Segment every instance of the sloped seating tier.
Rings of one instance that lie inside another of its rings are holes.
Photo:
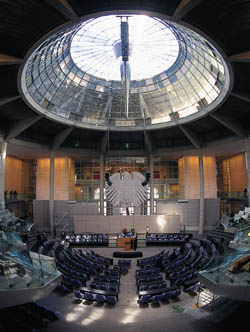
[[[67,243],[71,246],[81,247],[82,246],[89,247],[93,246],[97,247],[102,246],[106,246],[106,248],[109,244],[109,236],[105,234],[73,234],[69,235],[65,235],[64,238]]]
[[[146,241],[146,245],[149,246],[171,246],[182,245],[189,241],[192,237],[192,234],[176,233],[168,233],[162,234],[164,233],[158,234],[154,233],[156,234],[150,233],[152,234],[147,234]]]
[[[192,279],[196,277],[197,277],[198,273],[199,272],[195,269],[191,269],[184,273],[172,278],[169,278],[171,286],[172,285],[180,285],[184,283],[184,282]]]
[[[110,271],[112,277],[120,277],[120,272],[116,270],[109,270],[107,269],[114,260],[107,258],[100,255],[96,255],[93,251],[84,253],[80,250],[76,250],[71,247],[63,245],[60,241],[55,241],[53,247],[51,250],[51,254],[55,259],[56,264],[58,269],[63,275],[61,286],[56,288],[59,292],[66,293],[71,291],[75,288],[86,286],[86,281],[89,280],[92,275],[97,276],[101,273],[105,271]]]
[[[174,290],[178,289],[178,297],[181,293],[182,287],[185,292],[191,292],[196,291],[202,286],[197,277],[199,270],[212,264],[219,254],[216,246],[214,242],[206,238],[202,240],[198,240],[187,242],[179,248],[166,251],[164,250],[153,256],[147,258],[137,259],[137,265],[142,269],[136,271],[136,282],[140,303],[158,302],[164,298],[165,300],[173,296],[172,290],[167,291],[162,287],[167,285],[162,279],[162,275],[160,273],[165,272],[165,276],[166,280],[169,280],[171,287],[175,287]],[[152,274],[157,271],[158,273],[158,277]],[[164,292],[164,296],[160,295]]]
[[[5,308],[0,310],[0,319],[1,331],[39,331],[44,328],[47,328],[51,322],[58,320],[57,314],[52,310],[45,306],[37,304],[36,302],[30,302],[25,304],[17,306]]]

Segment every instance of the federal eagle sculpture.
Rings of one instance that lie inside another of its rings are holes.
[[[147,200],[148,186],[147,181],[141,173],[137,172],[133,172],[133,177],[126,171],[122,173],[122,174],[118,172],[112,175],[107,182],[105,186],[107,199],[116,207],[120,207],[125,206],[125,207],[132,206],[138,207],[145,201]]]

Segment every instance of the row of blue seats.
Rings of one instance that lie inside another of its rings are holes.
[[[166,282],[163,282],[154,284],[146,285],[142,285],[138,287],[138,291],[142,291],[153,290],[160,289],[168,287],[167,286]]]
[[[119,287],[116,285],[107,285],[99,283],[91,282],[90,284],[90,288],[93,289],[99,289],[104,291],[117,292],[119,291]]]
[[[120,272],[119,270],[105,269],[103,272],[105,276],[109,276],[120,277]]]
[[[75,299],[80,300],[84,300],[84,299],[89,302],[93,302],[95,301],[101,303],[105,303],[105,302],[109,304],[116,304],[118,300],[116,296],[107,295],[107,296],[99,294],[95,294],[90,292],[85,292],[84,294],[77,290],[76,291],[75,289],[74,294]]]
[[[179,285],[183,284],[186,281],[190,280],[196,277],[197,277],[198,273],[199,272],[194,269],[190,270],[181,275],[177,276],[178,277],[172,278],[170,280],[170,285]]]
[[[108,246],[109,240],[109,239],[108,235],[98,234],[79,234],[75,235],[66,235],[65,240],[67,242],[72,246]]]
[[[88,280],[90,278],[90,274],[97,274],[97,270],[93,268],[90,265],[90,267],[83,265],[80,264],[80,266],[75,264],[76,263],[71,262],[66,259],[63,261],[58,261],[56,258],[56,261],[57,267],[66,271],[71,271],[71,270],[75,271],[79,273],[83,273],[87,276]]]
[[[103,264],[107,266],[111,265],[113,264],[113,260],[102,256],[100,255],[95,254],[94,251],[88,252],[88,251],[84,253],[80,250],[78,252],[81,257],[86,258],[96,263]],[[75,251],[73,248],[72,252],[75,253]]]
[[[158,267],[153,269],[151,270],[152,269],[147,269],[143,270],[145,269],[140,270],[136,270],[136,277],[139,277],[148,276],[160,273],[161,269]]]
[[[183,239],[188,240],[192,238],[192,234],[175,233],[162,233],[160,234],[147,234],[147,238],[150,237],[156,239],[154,238],[159,239],[166,239],[164,238],[171,239]]]
[[[96,255],[92,253],[88,253],[88,252],[85,254],[80,250],[77,251],[71,248],[67,248],[67,249],[63,251],[64,254],[66,258],[68,258],[71,262],[75,262],[76,265],[80,263],[85,265],[89,267],[90,266],[96,270],[91,272],[91,273],[96,274],[97,270],[99,272],[102,271],[106,268],[108,268],[112,261],[99,255],[97,257]]]
[[[159,281],[163,280],[163,276],[159,274],[157,275],[156,275],[149,277],[145,277],[139,278],[137,279],[137,283],[138,285],[142,285],[142,284],[150,282]]]
[[[131,267],[131,260],[126,260],[118,259],[118,265],[120,266],[124,266]]]
[[[65,276],[67,276],[73,279],[75,279],[79,280],[84,283],[88,280],[88,278],[86,274],[80,272],[74,271],[76,270],[71,269],[66,266],[60,267],[63,265],[61,265],[57,267],[60,272]]]
[[[171,261],[168,259],[163,260],[162,263],[162,267],[165,273],[166,272],[172,270],[180,266],[185,265],[188,261],[188,260],[192,253],[192,249],[191,248],[187,250],[187,251],[180,255],[180,253],[177,253],[177,257],[173,260]]]
[[[128,271],[128,267],[124,265],[114,265],[113,269],[116,270],[117,270],[122,274],[126,274]]]
[[[97,275],[99,276],[94,276],[93,280],[96,282],[105,283],[110,283],[119,285],[120,282],[120,278],[114,277],[109,277],[102,275]]]
[[[62,284],[66,286],[68,289],[72,290],[74,288],[78,288],[82,287],[86,285],[86,281],[83,282],[83,280],[76,279],[68,276],[64,274],[63,273],[62,280]]]
[[[147,265],[155,265],[163,255],[168,254],[168,252],[162,251],[162,252],[158,254],[147,258],[143,258],[137,259],[137,266],[143,267]]]
[[[139,304],[147,304],[151,302],[155,304],[157,304],[161,302],[167,301],[170,299],[174,299],[181,295],[181,290],[180,288],[175,290],[162,293],[163,294],[157,294],[152,296],[150,295],[142,295],[139,299]]]
[[[148,234],[146,240],[146,242],[147,246],[158,245],[179,245],[183,244],[191,239],[192,235],[190,234],[181,234],[177,233],[173,234],[167,234],[169,233],[165,234]]]
[[[104,264],[100,264],[92,262],[81,260],[81,262],[80,264],[77,260],[76,261],[77,257],[76,255],[73,259],[64,249],[63,253],[66,260],[68,262],[74,267],[82,270],[88,273],[94,274],[94,275],[98,273],[98,272],[102,272],[106,267]]]

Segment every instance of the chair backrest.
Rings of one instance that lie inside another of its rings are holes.
[[[94,294],[86,292],[85,295],[85,299],[89,301],[94,301],[95,299],[95,298]]]
[[[105,302],[106,301],[106,297],[105,296],[100,294],[96,294],[95,300],[98,302]]]
[[[158,294],[153,296],[152,295],[152,299],[153,303],[157,303],[161,301],[162,297],[162,295]]]
[[[118,301],[117,298],[118,297],[112,296],[107,296],[106,299],[107,303],[114,304]]]
[[[140,301],[144,303],[147,303],[151,301],[151,296],[149,295],[143,295],[142,297],[141,295]]]

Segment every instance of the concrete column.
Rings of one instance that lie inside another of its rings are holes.
[[[200,183],[200,204],[199,223],[199,234],[203,234],[204,228],[204,220],[205,210],[204,191],[204,175],[203,158],[202,151],[200,148],[198,151],[199,165]]]
[[[150,154],[149,156],[149,160],[150,176],[150,215],[154,215],[154,169],[153,158],[153,154]]]
[[[246,164],[248,175],[248,207],[250,207],[250,137],[248,137],[246,141]]]
[[[100,157],[100,214],[103,215],[104,215],[104,154],[101,154]]]
[[[52,237],[54,237],[54,176],[55,158],[55,152],[53,151],[51,151],[50,158],[50,173],[49,192],[49,207],[50,225],[50,232]]]
[[[1,151],[0,170],[0,211],[3,211],[5,208],[5,199],[4,195],[5,187],[5,172],[6,160],[7,142],[5,141],[3,142],[2,143]]]

